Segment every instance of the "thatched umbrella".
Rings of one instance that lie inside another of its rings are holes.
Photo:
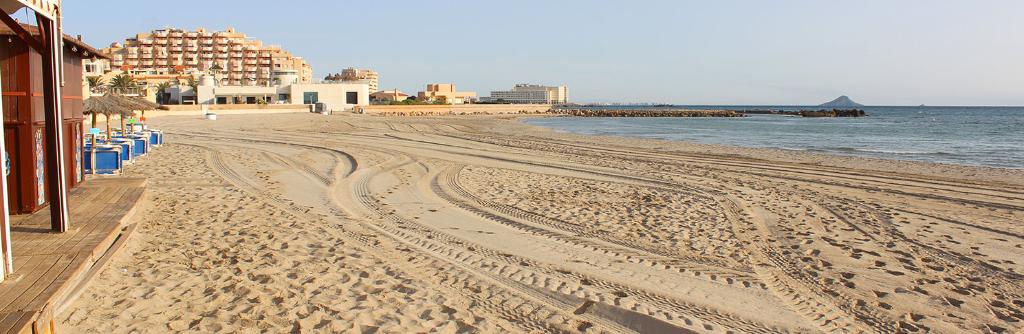
[[[162,107],[162,105],[150,101],[142,98],[136,97],[131,97],[132,101],[136,103],[138,106],[135,110],[141,111],[141,115],[140,120],[144,122],[145,120],[145,111],[150,110],[154,110],[158,109]]]
[[[125,116],[134,116],[134,110],[142,111],[144,116],[144,110],[151,110],[156,109],[160,107],[160,105],[138,97],[123,97],[125,105],[133,112],[127,113],[122,113],[119,118],[120,118],[122,134],[127,134],[125,122]]]
[[[103,114],[106,118],[106,129],[107,137],[111,138],[111,132],[110,119],[111,115],[119,115],[122,119],[122,130],[123,128],[123,119],[124,115],[131,115],[135,113],[132,111],[139,107],[138,102],[133,102],[128,97],[109,95],[91,97],[85,100],[84,113],[92,115],[92,122],[94,127],[96,123],[97,114]]]

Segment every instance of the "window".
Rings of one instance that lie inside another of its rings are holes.
[[[348,104],[358,104],[358,92],[346,92],[346,96],[345,103]]]
[[[306,104],[314,104],[318,102],[318,92],[304,92],[303,97],[303,103]]]

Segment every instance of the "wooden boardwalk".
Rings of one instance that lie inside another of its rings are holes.
[[[93,267],[112,247],[129,227],[124,225],[142,198],[145,188],[145,179],[135,178],[92,178],[70,193],[69,200],[71,223],[67,233],[51,233],[49,215],[46,209],[30,215],[13,216],[11,229],[14,275],[0,285],[0,334],[13,333],[53,333],[53,316],[59,307],[75,297],[83,284],[102,266]]]

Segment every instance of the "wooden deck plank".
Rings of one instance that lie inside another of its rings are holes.
[[[99,210],[92,209],[91,212],[81,210],[82,196],[78,198],[69,198],[72,210],[71,215],[72,219],[71,230],[61,234],[49,233],[49,237],[45,237],[47,234],[41,233],[44,237],[37,236],[25,244],[21,245],[24,252],[28,252],[34,254],[50,254],[55,252],[60,245],[70,240],[77,240],[76,236],[84,230],[89,230],[93,227],[87,223],[93,216],[99,213]],[[117,195],[106,192],[94,191],[88,194],[99,194],[91,199],[91,201],[104,200],[109,197]],[[49,216],[43,215],[47,219],[43,227],[49,229]],[[83,223],[78,220],[82,218],[86,218]],[[12,245],[12,248],[17,248]]]
[[[63,273],[67,270],[72,261],[73,255],[58,255],[58,259],[44,272],[38,278],[19,298],[14,301],[12,305],[18,306],[18,311],[33,311],[27,307],[37,298],[45,297],[41,293]]]
[[[10,312],[17,311],[19,306],[14,302],[24,294],[28,292],[29,288],[38,280],[38,278],[56,262],[52,255],[37,255],[25,260],[30,261],[26,265],[26,271],[15,274],[23,276],[11,284],[9,289],[0,290],[0,312]],[[14,261],[18,261],[17,256]]]
[[[12,248],[14,255],[15,274],[20,278],[0,283],[0,334],[30,332],[34,323],[46,326],[54,315],[58,303],[64,303],[72,291],[81,284],[98,259],[102,258],[123,230],[123,222],[143,198],[145,179],[111,179],[91,179],[73,191],[69,199],[73,230],[63,233],[49,233],[49,216],[46,210],[23,216],[15,216],[12,222]]]
[[[39,293],[42,295],[49,296],[56,295],[63,288],[66,283],[88,268],[86,264],[89,258],[80,254],[68,254],[63,260],[67,260],[67,265],[57,277]],[[30,301],[25,307],[26,310],[40,310],[44,308],[49,300],[42,298],[37,298]]]
[[[101,208],[90,208],[91,212],[81,214],[83,219],[77,220],[79,216],[73,222],[78,222],[81,226],[75,238],[70,238],[52,246],[55,252],[64,252],[71,251],[86,241],[89,236],[95,233],[110,233],[109,229],[104,225],[112,225],[109,221],[102,219],[105,211]],[[127,188],[118,190],[119,193],[127,192]],[[119,194],[114,198],[121,199],[122,196]],[[90,202],[89,206],[96,205]]]
[[[0,317],[0,333],[18,334],[30,323],[34,315],[33,312],[15,312],[7,314],[5,317]]]
[[[37,245],[39,251],[58,253],[62,251],[61,246],[66,243],[71,242],[75,243],[83,237],[80,234],[88,235],[97,225],[92,223],[92,219],[95,215],[99,214],[103,211],[94,209],[87,211],[75,210],[78,215],[72,214],[71,226],[71,231],[67,231],[59,238],[52,238],[49,243]],[[106,200],[106,198],[111,198],[116,199],[120,197],[120,194],[128,189],[122,188],[115,191],[103,191],[105,196],[99,196],[94,200]],[[75,208],[83,204],[80,199],[71,199],[70,207]]]

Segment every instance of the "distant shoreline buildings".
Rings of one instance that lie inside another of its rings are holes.
[[[341,74],[342,81],[351,82],[365,81],[368,85],[371,92],[377,92],[379,81],[379,74],[373,70],[365,69],[359,69],[350,67],[343,70]]]
[[[213,32],[200,28],[194,31],[172,28],[159,29],[137,34],[133,37],[125,39],[123,44],[115,43],[101,51],[111,56],[109,70],[114,71],[121,71],[134,75],[152,75],[191,74],[205,73],[217,66],[226,74],[221,83],[227,85],[269,85],[274,71],[283,70],[293,70],[298,74],[300,83],[312,83],[312,68],[301,57],[297,57],[277,46],[265,46],[262,41],[253,39],[229,27],[224,31]]]
[[[534,104],[563,104],[568,103],[568,91],[567,86],[546,86],[530,84],[517,84],[511,90],[499,91],[492,91],[489,97],[485,97],[481,99],[482,102],[499,103]]]
[[[477,95],[476,92],[460,92],[456,91],[455,84],[451,83],[435,83],[431,84],[428,84],[425,91],[418,92],[416,101],[432,103],[453,104],[464,104],[471,103],[475,100]]]

